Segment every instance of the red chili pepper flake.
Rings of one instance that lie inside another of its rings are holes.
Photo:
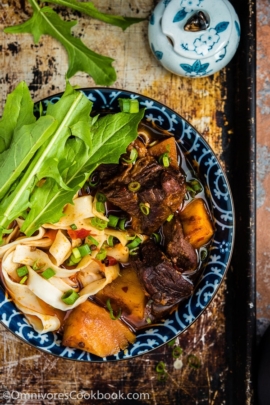
[[[81,228],[83,229],[75,230],[70,229],[67,231],[71,239],[79,239],[77,238],[83,239],[90,235],[91,232],[92,231]]]
[[[104,262],[105,266],[112,266],[117,264],[118,262],[115,258],[110,256],[106,256],[106,259],[105,257]]]

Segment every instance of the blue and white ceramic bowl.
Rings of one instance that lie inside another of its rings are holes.
[[[126,91],[107,88],[83,89],[82,92],[94,103],[93,110],[98,111],[114,112],[119,111],[118,104],[118,98],[135,98],[139,100],[140,107],[145,108],[145,118],[155,123],[164,129],[170,131],[175,137],[191,165],[199,171],[201,179],[209,192],[209,201],[215,222],[216,231],[210,246],[209,258],[205,264],[201,277],[192,296],[182,303],[177,311],[170,316],[164,323],[149,327],[139,332],[135,344],[129,346],[127,350],[116,355],[105,358],[100,358],[84,351],[61,346],[61,336],[56,333],[37,334],[0,286],[0,320],[8,329],[21,339],[37,348],[49,353],[66,359],[93,362],[99,362],[114,361],[122,359],[128,359],[148,352],[166,343],[188,328],[203,312],[215,295],[224,277],[229,264],[232,253],[234,238],[234,214],[233,203],[228,182],[215,155],[207,143],[189,123],[174,111],[160,103],[144,96]],[[44,110],[49,103],[54,103],[58,101],[61,95],[55,95],[42,101]]]
[[[240,25],[238,17],[231,3],[227,0],[161,0],[152,13],[149,24],[148,36],[151,49],[158,61],[168,70],[177,75],[197,78],[211,75],[223,68],[228,64],[236,52],[240,38]],[[188,21],[197,19],[198,13],[202,13],[209,27],[197,28],[198,30],[192,31],[187,27]]]

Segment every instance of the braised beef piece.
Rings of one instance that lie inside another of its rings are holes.
[[[109,182],[101,190],[106,196],[108,200],[128,213],[132,218],[132,228],[137,232],[150,235],[154,232],[165,222],[169,215],[173,214],[181,205],[185,194],[185,179],[182,173],[171,168],[162,167],[151,155],[137,160],[135,164],[129,166],[121,173],[111,178]],[[132,182],[136,182],[140,183],[140,189],[135,193],[129,190],[128,185]],[[140,208],[141,202],[149,207],[149,214],[145,215]]]
[[[162,251],[159,246],[154,243],[150,238],[149,240],[142,244],[140,251],[140,259],[135,260],[134,264],[137,270],[139,278],[146,292],[150,297],[154,304],[158,305],[167,306],[175,305],[177,303],[182,299],[189,296],[192,292],[193,286],[192,282],[181,273],[165,255]]]
[[[184,271],[188,271],[195,270],[198,265],[198,260],[196,252],[192,245],[184,237],[182,225],[176,214],[173,219],[165,222],[163,228],[163,232],[165,239],[165,250],[167,254],[171,260],[176,266]]]

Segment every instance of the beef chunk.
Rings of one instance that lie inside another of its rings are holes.
[[[167,254],[171,260],[176,266],[184,271],[188,271],[195,270],[198,264],[198,260],[196,252],[192,245],[185,239],[181,223],[178,217],[176,215],[170,222],[166,222],[163,227],[163,231],[165,239],[165,249]]]
[[[192,292],[193,288],[193,284],[189,279],[182,275],[178,269],[174,267],[172,263],[155,243],[150,239],[142,245],[140,255],[141,253],[141,259],[136,260],[135,264],[140,279],[146,292],[156,305],[168,306],[176,304],[182,299],[189,296]]]
[[[169,215],[173,213],[181,206],[185,193],[185,179],[182,173],[169,167],[165,168],[157,163],[153,157],[148,156],[137,160],[136,164],[129,167],[118,175],[113,177],[101,191],[105,194],[108,200],[128,213],[132,218],[132,228],[137,232],[150,235],[160,227],[165,222]],[[128,186],[130,182],[140,182],[140,188],[136,193],[129,191]],[[146,204],[149,208],[149,214],[145,215],[140,208],[141,203]]]

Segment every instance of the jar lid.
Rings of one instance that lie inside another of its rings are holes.
[[[167,36],[171,41],[175,52],[179,55],[185,58],[194,58],[201,59],[211,57],[217,53],[228,44],[233,26],[234,22],[227,0],[171,0],[167,3],[161,21],[161,27],[163,34]],[[197,27],[200,23],[200,18],[206,21],[206,28]]]

